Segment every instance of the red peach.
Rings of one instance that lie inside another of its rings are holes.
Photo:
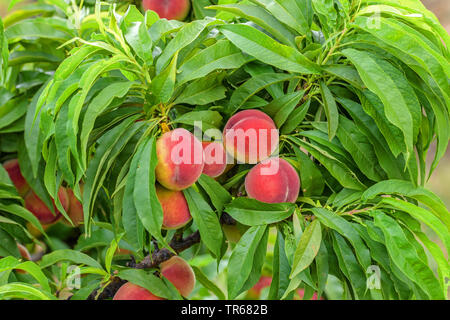
[[[154,11],[158,14],[160,18],[165,18],[169,20],[178,20],[182,21],[186,18],[190,10],[191,5],[189,0],[143,0],[142,4],[145,11],[146,10],[150,10]]]
[[[119,289],[116,293],[113,298],[113,300],[164,300],[164,299],[157,296],[151,293],[151,292],[144,288],[130,282],[127,282],[119,288]]]
[[[298,296],[296,296],[295,295],[294,300],[303,300],[305,291],[304,289],[298,289],[296,292]],[[318,296],[317,292],[314,292],[313,295],[310,300],[318,300]],[[322,296],[320,299],[320,300],[324,300]]]
[[[177,229],[182,227],[188,223],[191,219],[191,217],[188,205],[184,195],[182,191],[175,191],[169,190],[157,185],[156,187],[156,191],[158,199],[161,204],[163,211],[163,229]]]
[[[55,205],[54,205],[55,215],[52,212],[38,196],[31,190],[25,197],[25,207],[37,217],[42,224],[49,224],[54,222],[61,217],[61,213],[57,210]],[[58,197],[64,209],[67,211],[69,206],[69,202],[67,193],[66,189],[61,187],[58,192]]]
[[[227,155],[222,144],[218,142],[210,142],[204,141],[202,142],[204,153],[204,160],[205,164],[203,169],[203,173],[213,178],[220,176],[225,170],[227,166]]]
[[[20,167],[17,159],[13,159],[5,162],[3,165],[6,171],[7,171],[10,178],[17,190],[20,196],[24,196],[28,191],[29,190],[29,186],[28,184],[21,173]]]
[[[278,158],[270,158],[260,163],[251,169],[247,175],[245,181],[245,187],[248,197],[264,202],[269,203],[295,202],[298,196],[300,185],[300,181],[296,171],[286,160]]]
[[[279,139],[278,135],[278,131],[272,119],[260,111],[256,110],[247,110],[239,113],[230,118],[225,127],[224,134],[224,144],[227,152],[241,163],[256,163],[268,158],[274,152],[278,146]],[[255,114],[255,116],[250,116],[250,114]]]
[[[249,117],[259,118],[265,120],[269,122],[273,122],[273,120],[265,113],[259,110],[254,109],[250,109],[248,110],[244,110],[237,113],[232,116],[227,122],[224,128],[224,132],[227,130],[232,128],[239,121]]]
[[[188,131],[181,128],[164,133],[156,142],[156,149],[158,162],[156,166],[156,178],[161,185],[170,190],[182,190],[187,188],[196,182],[202,173],[204,165],[204,157],[202,144],[197,138]]]
[[[164,261],[161,265],[161,274],[171,282],[177,289],[182,296],[186,297],[193,291],[195,284],[195,275],[191,267],[185,260],[178,256],[173,256],[168,260]]]
[[[255,300],[260,298],[261,292],[263,289],[270,286],[272,281],[272,277],[268,276],[261,276],[261,277],[257,283],[247,292],[247,298]]]

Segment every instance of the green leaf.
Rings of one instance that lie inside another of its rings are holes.
[[[294,146],[294,151],[296,156],[296,160],[299,166],[298,170],[300,178],[301,184],[301,189],[303,196],[307,197],[317,195],[321,195],[324,189],[325,184],[321,173],[312,160],[303,152],[298,148]]]
[[[138,216],[146,230],[161,243],[165,244],[165,241],[161,234],[161,229],[163,222],[163,213],[161,205],[156,195],[155,182],[155,168],[157,163],[156,150],[156,143],[155,138],[151,137],[145,143],[141,144],[142,153],[137,161],[137,163],[133,193],[134,202]]]
[[[377,157],[379,164],[387,174],[390,179],[402,178],[404,177],[403,173],[404,169],[400,160],[394,156],[389,148],[388,143],[381,133],[373,119],[365,112],[361,105],[351,100],[343,98],[337,98],[338,102],[344,107],[351,117],[358,129],[365,135],[372,145]],[[363,165],[359,163],[355,163],[358,165]]]
[[[48,292],[38,289],[29,284],[23,283],[11,283],[0,286],[0,296],[2,299],[9,298],[15,298],[29,300],[57,300],[57,298]]]
[[[277,238],[275,243],[273,257],[273,271],[271,284],[268,296],[268,300],[280,300],[284,294],[288,287],[290,282],[289,277],[290,272],[291,274],[291,267],[288,260],[286,256],[285,247],[285,241],[282,233],[278,230],[277,234]]]
[[[115,98],[121,98],[126,95],[132,86],[132,82],[114,82],[103,89],[91,102],[87,108],[83,118],[83,121],[81,127],[80,141],[81,145],[81,156],[85,164],[86,154],[89,136],[94,128],[95,121],[100,114],[106,109],[107,109]]]
[[[224,206],[230,202],[232,198],[229,192],[218,182],[214,179],[204,174],[202,174],[198,180],[199,185],[203,188],[211,200],[213,205],[219,213],[222,213]]]
[[[227,40],[219,40],[218,42],[198,52],[189,59],[183,62],[178,69],[177,81],[180,85],[189,81],[207,76],[207,75],[216,70],[237,69],[252,59],[246,56],[235,46]]]
[[[176,123],[181,123],[193,126],[198,122],[200,122],[202,126],[202,130],[205,131],[209,129],[215,129],[219,128],[222,124],[222,117],[219,112],[210,110],[205,110],[201,111],[191,111],[181,115],[176,118],[173,122]]]
[[[294,257],[293,263],[292,270],[289,276],[291,279],[295,277],[308,267],[311,264],[318,253],[321,243],[322,238],[321,225],[318,219],[316,219],[308,225],[304,231],[301,237],[295,252]]]
[[[216,81],[210,77],[204,77],[206,78],[199,79],[189,84],[177,98],[174,102],[174,104],[180,104],[201,105],[205,105],[225,98],[226,88]]]
[[[448,102],[448,94],[450,87],[448,81],[450,74],[450,68],[448,62],[444,56],[434,50],[424,41],[416,35],[413,28],[407,24],[395,19],[391,19],[380,17],[378,22],[380,27],[374,28],[369,28],[368,17],[360,16],[355,19],[354,25],[372,34],[380,40],[393,47],[398,51],[402,52],[412,58],[415,63],[428,71],[428,72],[435,80],[439,85],[442,91],[447,97]]]
[[[200,282],[200,284],[210,291],[216,295],[219,300],[224,300],[226,299],[225,295],[222,291],[216,284],[209,280],[207,276],[203,273],[201,269],[195,266],[192,266],[193,272],[194,270],[196,280]]]
[[[153,60],[152,51],[152,40],[147,30],[146,26],[144,22],[136,22],[126,27],[125,38],[128,43],[133,49],[139,58],[141,58],[144,63],[149,66],[152,65]]]
[[[412,152],[414,140],[414,129],[415,118],[410,109],[412,108],[420,110],[420,107],[417,98],[414,93],[410,94],[412,89],[402,85],[406,80],[401,72],[385,60],[377,58],[369,53],[353,49],[345,49],[342,52],[356,67],[365,85],[379,97],[383,103],[386,117],[403,132],[408,154]]]
[[[209,24],[215,23],[213,20],[204,20],[197,20],[190,23],[186,24],[178,31],[176,35],[169,43],[166,47],[161,55],[158,59],[156,63],[156,70],[159,74],[176,53],[190,44],[195,41],[198,37]]]
[[[288,134],[292,132],[297,129],[297,128],[303,121],[310,107],[311,101],[309,98],[307,101],[302,104],[302,105],[295,108],[281,128],[281,134]]]
[[[320,84],[320,88],[322,96],[324,109],[327,117],[328,127],[328,134],[330,141],[335,137],[339,124],[339,116],[336,102],[331,92],[325,82],[321,81]]]
[[[407,213],[419,221],[420,221],[428,226],[440,237],[444,244],[446,248],[447,252],[450,252],[450,234],[448,230],[445,226],[440,219],[427,210],[419,207],[411,203],[401,200],[393,198],[384,198],[381,202],[381,204],[385,204],[399,210],[403,211]]]
[[[253,265],[254,256],[260,243],[267,231],[267,226],[255,226],[249,228],[245,234],[241,238],[232,253],[229,261],[227,275],[228,273],[227,285],[228,283],[228,299],[235,299],[242,291],[244,285],[251,273]]]
[[[337,214],[330,211],[324,208],[311,208],[312,211],[316,217],[320,220],[322,224],[336,231],[343,236],[348,239],[354,248],[356,253],[357,259],[365,271],[371,264],[370,252],[359,235],[350,222],[349,222],[342,217]]]
[[[408,278],[416,283],[427,294],[430,299],[445,299],[443,292],[439,282],[435,277],[432,271],[419,257],[415,249],[411,245],[401,228],[394,219],[380,211],[375,210],[370,212],[374,219],[375,226],[379,227],[383,232],[387,249],[392,260],[395,264]]]
[[[36,38],[49,39],[62,42],[68,41],[72,36],[70,33],[59,30],[45,20],[32,19],[28,19],[17,23],[11,26],[5,30],[5,35],[9,43],[13,43],[25,40],[32,40]]]
[[[311,4],[311,0],[251,0],[254,2],[258,3],[263,6],[267,10],[279,21],[288,26],[302,35],[305,35],[309,33],[311,28],[313,17],[313,13]]]
[[[324,166],[325,166],[331,175],[338,180],[343,187],[355,190],[362,190],[366,189],[366,188],[354,173],[342,162],[325,151],[307,142],[297,138],[291,137],[287,137],[292,141],[305,149],[316,159]]]
[[[366,280],[365,272],[366,268],[363,270],[359,264],[349,245],[347,243],[343,237],[336,232],[333,232],[333,247],[339,262],[339,266],[341,270],[345,275],[349,281],[351,286],[353,289],[356,299],[368,299]]]
[[[285,122],[289,119],[294,110],[304,95],[304,91],[300,90],[289,94],[283,95],[279,98],[273,100],[263,108],[263,111],[272,117],[277,127],[281,128]]]
[[[382,194],[385,195],[394,194],[411,198],[421,202],[430,208],[434,214],[444,222],[450,231],[450,214],[442,200],[432,192],[420,186],[416,186],[411,182],[400,180],[388,180],[386,181],[382,181],[370,187],[362,194],[361,199],[363,201],[367,201],[373,199],[377,196]]]
[[[355,163],[361,171],[363,173],[370,179],[374,181],[379,181],[385,179],[386,175],[379,165],[378,160],[373,147],[368,138],[358,129],[354,123],[343,116],[339,116],[340,125],[337,132],[337,136],[344,147],[351,155]]]
[[[262,32],[250,26],[241,24],[237,24],[233,25],[224,25],[217,27],[230,41],[244,52],[253,56],[260,61],[276,67],[280,69],[296,73],[309,74],[315,74],[319,73],[319,67],[314,63],[308,59],[297,50],[282,44],[278,42]]]
[[[46,268],[58,262],[63,261],[69,261],[73,262],[77,264],[82,264],[96,268],[103,269],[101,265],[95,260],[91,257],[81,252],[73,250],[67,249],[57,250],[43,256],[39,264],[40,268]]]
[[[152,94],[155,98],[154,104],[163,103],[167,103],[171,99],[174,92],[176,77],[176,70],[177,64],[178,52],[176,52],[171,62],[164,71],[159,74],[152,80],[152,84],[151,86],[152,90]]]
[[[260,91],[276,83],[285,82],[295,77],[289,74],[275,73],[264,73],[251,78],[244,83],[240,86],[233,92],[228,104],[228,113],[232,114],[240,108],[253,96]]]
[[[228,4],[226,5],[217,5],[207,7],[210,9],[219,10],[232,13],[255,23],[263,28],[280,40],[283,44],[288,45],[292,47],[296,47],[294,39],[295,35],[279,21],[265,9],[259,6],[242,4]]]
[[[199,230],[202,242],[213,253],[215,257],[220,257],[223,239],[223,235],[218,216],[216,214],[211,208],[207,202],[202,198],[200,194],[191,187],[182,191],[187,201],[191,215]]]
[[[242,224],[252,226],[265,225],[281,221],[289,217],[294,213],[295,205],[290,203],[284,203],[274,204],[264,203],[257,200],[241,197],[237,197],[232,202],[225,206],[224,212],[225,211],[236,220]]]

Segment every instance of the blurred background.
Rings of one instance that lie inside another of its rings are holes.
[[[427,186],[442,198],[445,202],[448,208],[450,208],[450,148],[449,148],[445,157],[441,161],[430,180],[428,181]],[[424,5],[434,12],[445,28],[450,32],[450,0],[423,0]],[[7,12],[7,7],[12,0],[0,0],[0,16],[4,16]],[[428,160],[432,161],[431,156]],[[26,0],[23,2],[31,2]]]

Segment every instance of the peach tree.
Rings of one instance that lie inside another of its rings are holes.
[[[8,299],[244,299],[446,299],[449,273],[450,215],[444,203],[424,185],[446,152],[449,139],[450,37],[433,14],[417,0],[296,0],[192,1],[188,21],[166,20],[134,1],[83,1],[41,0],[19,8],[0,21],[0,118],[0,258],[0,299]],[[183,136],[189,156],[179,163],[168,157],[176,147],[172,136]],[[249,131],[276,130],[277,138],[259,135],[256,141],[258,155],[253,154],[245,134]],[[264,176],[261,170],[274,160],[280,167],[276,174]],[[233,128],[245,135],[240,146],[226,130]],[[207,168],[209,156],[224,160],[219,166]],[[200,153],[200,162],[190,161]],[[214,145],[215,154],[206,152]],[[261,148],[270,139],[269,148]]]

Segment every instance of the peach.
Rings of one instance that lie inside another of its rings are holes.
[[[248,196],[259,201],[269,203],[295,202],[298,196],[300,185],[299,177],[297,172],[286,160],[278,158],[271,158],[261,162],[250,170],[245,179],[245,188]]]
[[[224,131],[224,144],[227,152],[241,163],[256,163],[265,159],[275,152],[279,142],[278,131],[272,119],[261,111],[257,110],[246,110],[238,113],[231,117],[225,126]]]
[[[189,264],[185,260],[178,256],[174,256],[160,264],[161,270],[161,274],[171,282],[177,289],[182,296],[186,297],[193,291],[195,284],[196,279],[193,270]]]
[[[227,130],[232,128],[239,121],[249,117],[253,117],[262,119],[271,122],[273,120],[267,114],[259,110],[253,109],[247,109],[249,110],[244,110],[237,113],[232,116],[227,122],[224,128],[224,132]]]
[[[116,293],[113,298],[113,300],[164,300],[164,299],[157,296],[151,293],[151,292],[144,288],[130,282],[127,282],[119,288],[119,289]]]
[[[161,204],[163,211],[163,229],[177,229],[182,227],[186,225],[191,219],[191,217],[188,205],[184,195],[182,191],[175,191],[169,190],[157,185],[156,188],[156,192],[158,199]]]
[[[28,191],[29,190],[29,186],[28,184],[21,173],[20,167],[17,159],[13,159],[5,162],[3,165],[8,174],[10,178],[17,190],[20,196],[24,196]]]
[[[257,283],[247,292],[247,298],[249,299],[256,300],[260,298],[261,292],[263,289],[270,286],[272,281],[272,277],[268,276],[261,276],[261,277]]]
[[[55,215],[52,212],[38,196],[31,190],[24,198],[25,202],[25,207],[32,213],[37,217],[42,224],[48,224],[52,223],[56,221],[60,218],[61,214],[56,208],[54,204]],[[69,202],[67,193],[66,189],[61,187],[58,192],[58,197],[64,209],[67,211],[69,206]]]
[[[145,11],[146,10],[150,10],[154,11],[158,14],[160,18],[165,18],[169,20],[178,20],[182,21],[186,18],[190,10],[191,5],[189,0],[143,0],[142,4]]]
[[[222,144],[218,142],[210,142],[204,141],[202,142],[204,154],[204,160],[205,164],[203,169],[203,173],[213,178],[220,176],[225,170],[227,166],[227,155]]]
[[[176,191],[186,189],[196,182],[202,173],[204,165],[204,157],[202,144],[195,136],[185,129],[179,128],[165,133],[156,141],[156,150],[158,162],[156,166],[156,179],[161,185],[168,189]]]
[[[303,300],[305,291],[304,289],[298,289],[296,292],[296,297],[295,295],[294,300]],[[318,296],[317,292],[314,292],[313,295],[310,300],[318,300]],[[322,296],[320,299],[320,300],[324,300]]]
[[[67,211],[68,215],[70,218],[74,226],[79,226],[84,220],[83,208],[82,204],[75,195],[72,189],[66,189],[68,195],[69,203],[69,207]],[[82,191],[82,186],[80,186],[81,188],[81,193]]]

